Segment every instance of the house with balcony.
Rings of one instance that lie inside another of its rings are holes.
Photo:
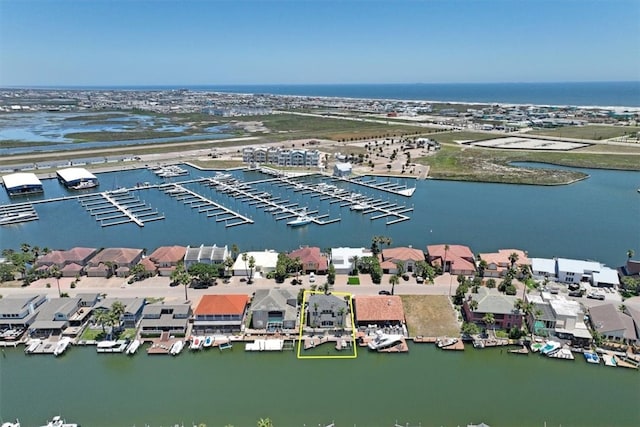
[[[340,247],[331,249],[331,262],[334,266],[336,274],[351,274],[355,267],[355,261],[362,259],[364,257],[370,257],[374,255],[369,249],[363,248],[358,248]]]
[[[75,247],[69,250],[53,250],[46,254],[39,256],[35,263],[35,268],[42,270],[47,270],[55,265],[59,270],[63,277],[75,277],[83,273],[83,268],[87,265],[88,261],[96,254],[97,249],[93,248]]]
[[[152,254],[145,258],[145,260],[149,260],[154,265],[158,275],[168,277],[175,271],[177,265],[184,260],[187,248],[180,246],[161,246],[155,250]]]
[[[466,294],[463,303],[463,310],[465,318],[468,322],[483,324],[486,314],[492,314],[495,321],[493,325],[487,325],[487,327],[495,327],[499,329],[503,329],[520,328],[523,320],[523,315],[516,306],[517,297],[503,294],[494,288],[479,287],[477,294],[470,292]]]
[[[88,309],[80,307],[81,298],[56,298],[49,300],[42,305],[35,320],[29,327],[29,336],[33,338],[47,338],[51,336],[60,336],[70,325],[71,319],[81,311],[85,315],[80,317],[86,321],[87,319]],[[74,336],[82,330],[78,327],[66,335]]]
[[[245,295],[227,294],[219,295],[203,295],[200,301],[194,312],[193,329],[193,334],[228,333],[241,332],[244,328],[243,322],[246,314],[249,302],[249,296]]]
[[[390,274],[398,274],[398,263],[402,263],[404,267],[404,272],[409,273],[415,272],[417,263],[426,260],[425,255],[422,250],[410,247],[398,247],[392,248],[383,249],[378,256],[383,273]]]
[[[452,275],[456,275],[472,276],[476,270],[474,254],[468,246],[460,245],[450,245],[441,244],[437,245],[427,245],[427,261],[434,267],[440,267],[443,272],[448,272]]]
[[[247,262],[243,258],[243,253],[239,254],[235,262],[232,267],[233,276],[243,276],[248,277],[251,272],[251,269],[248,262],[252,257],[255,263],[253,270],[254,277],[263,276],[270,272],[275,271],[278,259],[278,253],[273,250],[267,250],[263,251],[258,251],[246,252]]]
[[[142,313],[146,302],[145,298],[104,298],[97,303],[93,308],[94,311],[104,310],[106,311],[110,310],[115,302],[119,302],[123,304],[124,308],[124,312],[121,317],[120,322],[120,326],[123,328],[137,328],[138,325],[142,317]]]
[[[549,336],[555,336],[562,339],[570,340],[577,345],[587,345],[591,342],[592,338],[587,326],[584,322],[584,312],[580,304],[576,301],[566,298],[562,295],[553,294],[544,291],[537,294],[526,294],[526,300],[533,305],[533,312],[525,319],[527,323],[528,328],[538,335]]]
[[[294,330],[297,326],[297,293],[288,289],[258,289],[254,294],[250,309],[251,315],[251,327],[255,329],[266,329],[267,332],[275,332],[284,329]]]
[[[485,278],[501,278],[505,276],[507,272],[512,266],[510,257],[514,254],[517,255],[517,260],[514,265],[514,267],[518,273],[518,277],[521,277],[520,271],[525,266],[529,268],[531,267],[531,262],[524,251],[517,249],[501,249],[494,253],[480,253],[479,256],[480,260],[485,261],[486,265],[483,273]]]
[[[611,303],[607,303],[589,308],[589,318],[593,330],[597,332],[604,338],[611,341],[616,341],[631,344],[636,344],[640,342],[636,325],[633,316],[628,313],[629,309],[623,312],[618,309],[617,304]]]
[[[210,264],[223,264],[225,260],[230,254],[227,245],[220,247],[214,244],[213,246],[208,246],[202,245],[198,247],[194,247],[188,246],[185,251],[184,258],[184,267],[188,270],[190,266],[197,263]]]
[[[182,337],[186,335],[187,330],[192,311],[190,304],[175,304],[153,303],[144,306],[139,328],[141,336],[160,336],[164,331],[170,335]]]
[[[25,330],[34,322],[41,307],[47,300],[46,294],[37,294],[28,296],[16,295],[8,295],[0,299],[0,329],[4,330],[17,329]]]
[[[312,272],[322,274],[326,274],[328,267],[328,260],[327,256],[321,253],[320,248],[316,247],[311,247],[305,246],[291,252],[287,255],[291,260],[299,259],[302,267],[302,272],[305,274]]]
[[[344,328],[346,319],[349,312],[348,304],[344,299],[331,294],[321,294],[317,293],[309,296],[307,306],[306,325],[315,328]]]

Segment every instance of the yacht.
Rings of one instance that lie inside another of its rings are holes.
[[[56,356],[62,355],[66,350],[71,343],[71,339],[68,337],[64,337],[58,341],[54,350],[53,354]]]
[[[0,225],[12,224],[13,223],[26,221],[32,219],[37,219],[37,214],[34,212],[21,212],[17,213],[6,213],[0,216]]]
[[[176,341],[171,347],[170,350],[170,354],[174,356],[179,354],[182,350],[184,347],[184,343],[182,340],[178,340],[180,341]]]
[[[76,185],[71,187],[72,189],[77,190],[81,190],[93,188],[97,187],[98,185],[97,181],[90,180],[88,181],[82,181]]]
[[[298,216],[297,218],[291,221],[287,222],[287,226],[288,225],[292,227],[296,227],[306,225],[312,222],[313,220],[314,219],[306,214],[306,209],[304,209]]]
[[[368,347],[372,350],[380,350],[392,346],[401,342],[404,338],[404,336],[399,334],[385,334],[381,331],[377,329],[375,338],[370,342],[369,341]]]
[[[545,346],[540,349],[540,353],[544,355],[550,356],[561,348],[561,343],[554,341],[550,340],[545,343]]]
[[[79,427],[79,425],[75,423],[68,423],[59,416],[56,416],[45,425],[41,426],[42,427]]]

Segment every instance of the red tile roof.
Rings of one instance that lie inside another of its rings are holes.
[[[461,270],[470,271],[475,270],[474,256],[469,247],[462,245],[450,245],[447,251],[445,252],[445,244],[441,245],[428,245],[427,248],[428,257],[431,262],[436,261],[435,264],[441,265],[445,258],[447,262],[451,264],[452,270]]]
[[[225,295],[203,295],[194,313],[196,315],[232,314],[243,314],[248,303],[249,299],[248,295],[229,294]]]
[[[518,260],[516,261],[516,265],[530,265],[531,263],[524,251],[517,249],[501,249],[496,253],[485,253],[479,254],[480,258],[485,261],[489,264],[494,263],[500,266],[510,266],[511,262],[510,263],[509,257],[512,253],[516,253],[518,256]]]
[[[399,296],[355,296],[355,317],[357,322],[380,321],[398,321],[405,322],[405,317],[402,301]]]
[[[382,250],[382,259],[386,261],[389,260],[404,261],[408,260],[419,261],[425,261],[425,256],[422,250],[414,248],[408,247],[397,247],[395,248],[388,248]]]
[[[152,261],[156,263],[170,263],[175,264],[184,259],[186,251],[186,247],[180,246],[163,246],[156,249],[148,258]]]
[[[90,261],[91,264],[94,265],[101,263],[109,262],[113,262],[115,264],[130,264],[138,257],[142,255],[142,249],[124,248],[106,248],[93,257]]]
[[[328,261],[326,256],[322,255],[320,249],[317,247],[303,247],[289,253],[288,257],[292,259],[299,258],[303,265],[308,265],[309,263],[317,265],[317,269],[321,271],[327,270],[328,266]]]

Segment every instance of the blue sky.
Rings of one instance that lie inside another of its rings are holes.
[[[501,0],[285,1],[57,0],[0,0],[0,85],[139,85],[377,83],[538,82],[575,81],[627,81],[640,79],[640,0]]]

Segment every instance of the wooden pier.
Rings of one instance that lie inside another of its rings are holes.
[[[144,227],[145,222],[160,220],[166,218],[160,214],[138,198],[130,194],[128,190],[120,191],[95,193],[90,196],[83,197],[78,199],[83,207],[100,223],[101,227],[106,227],[130,223],[132,222],[140,227]]]

